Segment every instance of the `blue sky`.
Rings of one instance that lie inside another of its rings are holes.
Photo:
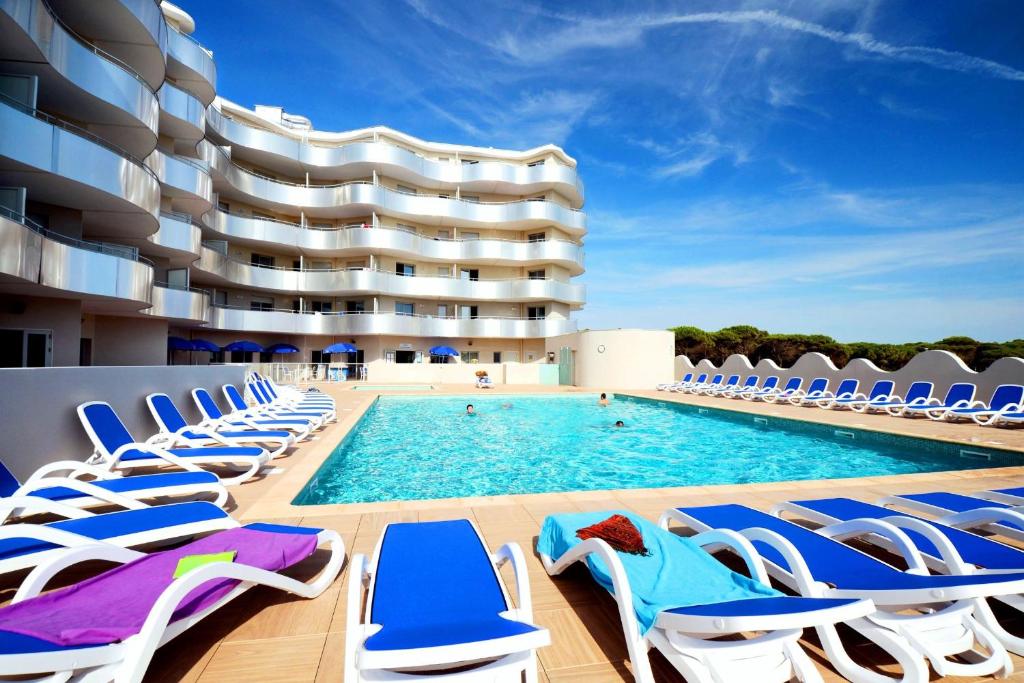
[[[1024,3],[943,1],[635,2],[544,3],[437,0],[298,1],[180,0],[197,21],[196,37],[215,52],[219,94],[246,106],[271,103],[310,117],[318,129],[335,131],[382,123],[431,140],[520,148],[555,142],[577,159],[586,188],[588,305],[578,316],[582,327],[755,325],[777,332],[820,332],[845,340],[912,341],[964,334],[991,341],[1024,336]]]

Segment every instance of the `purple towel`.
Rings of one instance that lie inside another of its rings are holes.
[[[30,636],[64,646],[111,644],[137,634],[141,629],[154,603],[170,584],[179,560],[188,555],[238,551],[234,562],[276,572],[293,565],[310,556],[316,549],[318,541],[315,535],[268,532],[242,528],[237,528],[219,532],[176,549],[151,554],[74,585],[47,593],[0,609],[0,630]],[[209,581],[192,590],[179,605],[171,619],[171,623],[202,611],[232,590],[240,582],[222,579]]]

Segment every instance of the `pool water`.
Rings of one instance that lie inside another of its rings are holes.
[[[534,396],[380,396],[295,499],[296,504],[348,503],[584,490],[661,487],[854,477],[1018,465],[1021,457],[1008,452],[760,416],[631,397],[616,397],[608,408],[597,406],[597,394]],[[476,405],[476,416],[465,415],[467,402]],[[613,427],[616,420],[624,420],[625,428]]]

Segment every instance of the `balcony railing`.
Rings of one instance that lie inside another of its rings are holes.
[[[0,215],[19,223],[28,229],[51,240],[77,248],[113,256],[131,261],[140,262],[153,267],[153,262],[138,254],[137,249],[127,246],[114,245],[71,237],[48,229],[24,215],[0,205]]]

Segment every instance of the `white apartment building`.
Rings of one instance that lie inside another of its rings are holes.
[[[3,0],[0,4],[0,366],[161,364],[168,361],[168,338],[203,339],[220,346],[239,340],[297,346],[299,353],[261,358],[265,361],[319,362],[324,347],[344,341],[360,349],[346,360],[371,364],[429,362],[429,348],[443,344],[461,351],[463,362],[538,362],[546,359],[544,339],[576,331],[571,314],[585,303],[584,287],[573,280],[583,272],[583,191],[574,160],[554,145],[516,151],[428,142],[382,126],[339,133],[316,131],[308,119],[266,105],[249,109],[217,97],[217,73],[212,53],[193,39],[194,21],[178,7],[149,0]],[[169,358],[194,362],[258,360],[242,351]]]

